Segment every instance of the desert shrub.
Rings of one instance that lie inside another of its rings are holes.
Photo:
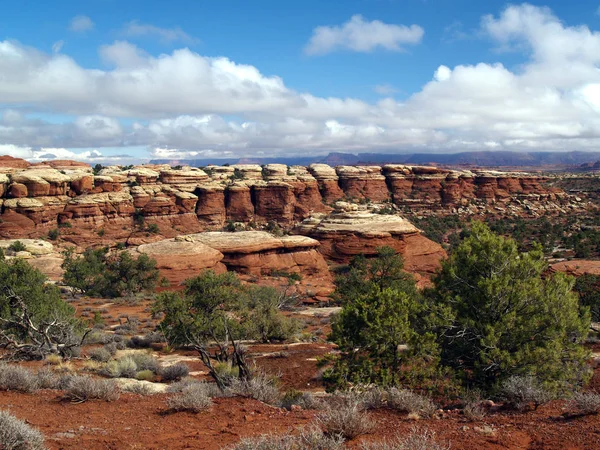
[[[499,397],[513,407],[520,410],[524,409],[533,404],[535,408],[553,399],[554,397],[535,376],[512,376],[500,384],[499,391]]]
[[[49,230],[48,234],[48,238],[51,240],[57,240],[61,232],[56,228],[53,229]]]
[[[573,404],[580,413],[586,415],[596,414],[600,413],[600,394],[593,392],[578,392],[574,394],[572,401]]]
[[[184,363],[180,362],[175,364],[161,368],[159,372],[162,381],[167,382],[175,381],[183,379],[189,375],[189,367]]]
[[[414,429],[406,436],[399,436],[387,441],[376,443],[363,443],[360,448],[362,450],[448,450],[452,447],[448,444],[440,443],[436,438],[435,433],[427,430],[418,430]]]
[[[280,406],[288,410],[291,410],[292,406],[296,405],[306,410],[313,409],[319,409],[323,404],[318,400],[309,392],[304,392],[293,389],[286,391],[286,392],[281,399]]]
[[[125,356],[116,360],[109,361],[108,363],[103,366],[100,372],[103,375],[112,378],[135,378],[138,371],[137,365],[133,359],[129,356]]]
[[[481,401],[470,401],[464,405],[462,412],[465,417],[469,420],[473,421],[478,420],[482,420],[486,415],[486,409],[482,406]]]
[[[316,416],[316,421],[322,428],[327,436],[341,436],[347,439],[352,439],[358,436],[369,433],[374,427],[374,423],[369,417],[359,402],[353,401],[346,401],[339,405],[329,405]]]
[[[108,247],[97,249],[88,248],[82,256],[76,257],[71,249],[64,252],[64,261],[61,267],[65,270],[63,277],[64,283],[86,294],[103,297],[113,298],[153,289],[159,281],[159,273],[156,267],[156,261],[143,254],[135,258],[127,252],[109,254]]]
[[[0,411],[0,447],[4,450],[45,450],[44,437],[42,433],[29,425],[13,416],[8,411]]]
[[[145,231],[152,234],[159,234],[160,232],[159,226],[155,223],[152,223],[147,226]]]
[[[181,392],[173,395],[167,400],[167,404],[170,409],[176,411],[188,411],[196,413],[207,409],[213,404],[210,395],[210,390],[206,388],[206,383],[194,383],[183,388]]]
[[[44,368],[39,369],[36,375],[37,388],[41,389],[60,389],[60,377],[51,369],[47,367],[42,367]]]
[[[92,360],[102,362],[107,362],[112,358],[112,354],[105,348],[101,347],[99,348],[95,348],[88,351],[88,355]]]
[[[116,401],[119,397],[119,391],[118,387],[113,381],[96,379],[86,376],[72,376],[68,383],[65,392],[65,397],[75,403],[79,403],[94,399],[109,401]]]
[[[366,409],[377,409],[386,406],[387,402],[387,395],[386,390],[378,387],[370,387],[362,389],[359,385],[354,390],[344,395],[345,397],[358,402]]]
[[[153,371],[149,370],[142,370],[137,373],[135,378],[138,380],[149,381],[154,381],[155,379],[155,374]]]
[[[17,240],[15,241],[9,245],[8,249],[14,252],[18,252],[25,251],[26,249],[26,247],[21,241]]]
[[[55,365],[53,366],[60,365],[63,361],[63,360],[61,356],[56,354],[48,354],[44,359],[44,364],[49,365]]]
[[[148,348],[152,346],[152,344],[161,343],[165,342],[164,336],[160,333],[155,332],[151,332],[143,336],[132,336],[127,342],[127,346],[133,348]]]
[[[417,414],[422,417],[431,417],[435,412],[437,408],[435,404],[428,398],[408,390],[402,389],[392,388],[387,391],[387,401],[390,408],[409,413]]]
[[[25,392],[26,393],[30,393],[38,389],[38,385],[37,380],[34,374],[29,370],[17,365],[12,365],[4,363],[0,363],[0,390]]]
[[[326,435],[322,430],[315,426],[308,427],[299,429],[298,435],[264,435],[248,438],[243,438],[240,442],[228,448],[231,450],[341,450],[345,448],[343,437]]]
[[[128,355],[135,363],[138,371],[145,370],[149,370],[156,374],[160,369],[160,365],[156,357],[149,353],[143,352],[135,352]]]
[[[233,395],[249,397],[267,404],[275,405],[280,403],[281,399],[281,393],[276,385],[276,380],[261,372],[256,372],[249,381],[237,378],[233,380],[226,390],[229,395]]]

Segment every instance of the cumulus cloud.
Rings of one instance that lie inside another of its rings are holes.
[[[340,26],[320,26],[314,29],[309,42],[305,48],[305,53],[309,55],[320,55],[339,50],[348,50],[358,52],[370,52],[378,48],[394,51],[402,51],[404,45],[413,45],[420,42],[424,34],[423,28],[414,24],[410,26],[391,24],[387,24],[378,20],[367,21],[360,15],[354,15],[349,21]]]
[[[164,43],[182,42],[186,44],[193,44],[199,41],[185,32],[180,27],[170,28],[162,28],[155,25],[140,23],[137,19],[126,24],[121,33],[126,37],[134,38],[139,37],[155,37]]]
[[[69,29],[74,32],[82,33],[90,30],[94,28],[94,23],[88,16],[82,15],[76,15],[70,22]]]
[[[482,17],[480,31],[493,41],[493,45],[525,52],[527,62],[514,71],[497,62],[450,66],[440,65],[419,91],[401,101],[386,96],[373,104],[354,98],[324,98],[290,89],[280,77],[263,75],[255,66],[239,64],[226,58],[210,58],[185,49],[154,57],[128,42],[120,41],[99,49],[108,70],[86,69],[64,54],[47,54],[11,41],[0,42],[0,105],[0,144],[29,148],[68,148],[147,147],[152,155],[231,156],[314,154],[334,151],[460,151],[490,149],[501,150],[576,150],[597,149],[600,137],[600,34],[584,26],[566,26],[549,9],[523,5],[506,7],[499,15]],[[72,122],[43,120],[21,111],[37,111],[53,114],[74,114]],[[378,89],[383,96],[390,92],[385,86]]]

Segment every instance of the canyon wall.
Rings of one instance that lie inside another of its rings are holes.
[[[19,159],[0,157],[0,236],[5,237],[41,235],[58,226],[68,226],[79,229],[130,231],[134,220],[154,223],[177,234],[221,229],[229,222],[252,224],[276,223],[285,229],[317,213],[329,213],[337,200],[344,200],[357,203],[376,202],[391,202],[396,205],[418,208],[454,208],[478,201],[501,203],[519,199],[548,200],[565,195],[561,191],[547,187],[544,178],[536,175],[482,171],[457,171],[428,167],[396,165],[353,167],[316,164],[306,167],[271,164],[263,167],[255,165],[211,166],[204,169],[149,165],[125,168],[107,167],[96,175],[88,165],[66,161],[55,161],[33,165]]]

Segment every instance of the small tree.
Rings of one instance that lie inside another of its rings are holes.
[[[379,249],[377,257],[370,259],[360,256],[353,260],[347,272],[338,276],[336,282],[336,298],[342,303],[342,310],[332,323],[331,340],[337,344],[342,354],[335,359],[333,367],[325,373],[325,381],[335,388],[344,388],[352,384],[397,385],[405,378],[404,369],[409,365],[418,366],[417,361],[422,361],[422,355],[426,354],[434,361],[437,353],[432,334],[427,332],[425,325],[427,313],[413,277],[403,271],[403,261],[390,247]]]
[[[65,270],[63,278],[64,283],[86,294],[112,298],[153,289],[159,281],[159,272],[156,266],[156,261],[143,254],[134,259],[128,252],[123,252],[110,254],[107,247],[98,249],[87,249],[82,256],[76,257],[71,248],[64,253],[65,258],[62,266]]]
[[[47,354],[54,353],[69,357],[72,348],[80,346],[82,340],[81,327],[74,315],[75,309],[61,299],[58,288],[46,282],[46,277],[23,260],[19,259],[8,261],[0,260],[0,345],[9,350],[7,356],[16,358],[41,359]]]
[[[586,310],[581,315],[576,295],[571,292],[573,279],[562,274],[542,278],[547,266],[540,245],[526,253],[520,253],[514,240],[506,239],[492,233],[486,225],[475,221],[472,225],[471,233],[442,265],[441,271],[434,280],[434,288],[429,291],[428,296],[431,302],[441,307],[440,323],[445,324],[436,328],[441,351],[441,363],[458,371],[467,385],[474,385],[489,391],[511,376],[535,376],[549,388],[556,389],[584,381],[587,375],[586,364],[589,355],[582,346],[589,328],[590,318]]]
[[[251,374],[246,362],[245,351],[239,340],[258,337],[266,340],[284,337],[293,328],[288,319],[282,317],[276,308],[279,297],[275,289],[243,286],[234,273],[217,274],[212,271],[206,271],[197,277],[185,281],[184,293],[164,292],[159,295],[154,306],[154,312],[164,314],[160,326],[171,345],[191,346],[198,352],[201,359],[220,388],[225,389],[227,381],[219,369],[218,363],[225,363],[237,369],[239,378],[245,382],[250,382]]]

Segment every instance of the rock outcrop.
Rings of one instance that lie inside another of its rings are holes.
[[[315,238],[322,243],[318,250],[329,260],[347,263],[353,257],[360,254],[368,255],[374,255],[379,247],[386,246],[392,247],[404,258],[406,271],[428,277],[438,269],[441,259],[446,258],[446,253],[440,245],[424,237],[417,228],[408,221],[397,215],[391,215],[381,214],[356,205],[338,201],[336,211],[327,216],[307,219],[296,228],[296,232]]]
[[[308,167],[271,164],[261,167],[256,165],[210,166],[204,170],[187,167],[175,169],[165,165],[151,165],[122,168],[115,166],[106,167],[97,175],[93,175],[90,167],[82,163],[60,161],[31,165],[24,160],[2,157],[0,161],[0,191],[1,213],[0,236],[11,237],[19,228],[25,236],[45,235],[49,228],[68,221],[76,229],[96,229],[100,227],[131,227],[140,216],[167,229],[178,227],[171,235],[221,229],[228,222],[265,224],[273,221],[287,229],[312,215],[331,211],[330,204],[342,198],[362,203],[377,202],[392,202],[397,205],[426,208],[450,208],[464,206],[472,202],[508,202],[519,200],[543,201],[563,194],[557,190],[544,187],[545,178],[523,174],[482,171],[456,171],[423,166],[388,165],[382,166],[339,166],[335,168],[322,164],[314,164]]]
[[[169,239],[147,244],[143,244],[132,250],[132,254],[145,254],[157,261],[157,266],[163,276],[167,278],[172,286],[176,286],[186,279],[196,276],[204,270],[208,269],[213,270],[218,273],[224,273],[227,269],[221,262],[223,258],[223,254],[217,250],[185,236],[181,236],[173,239]]]

